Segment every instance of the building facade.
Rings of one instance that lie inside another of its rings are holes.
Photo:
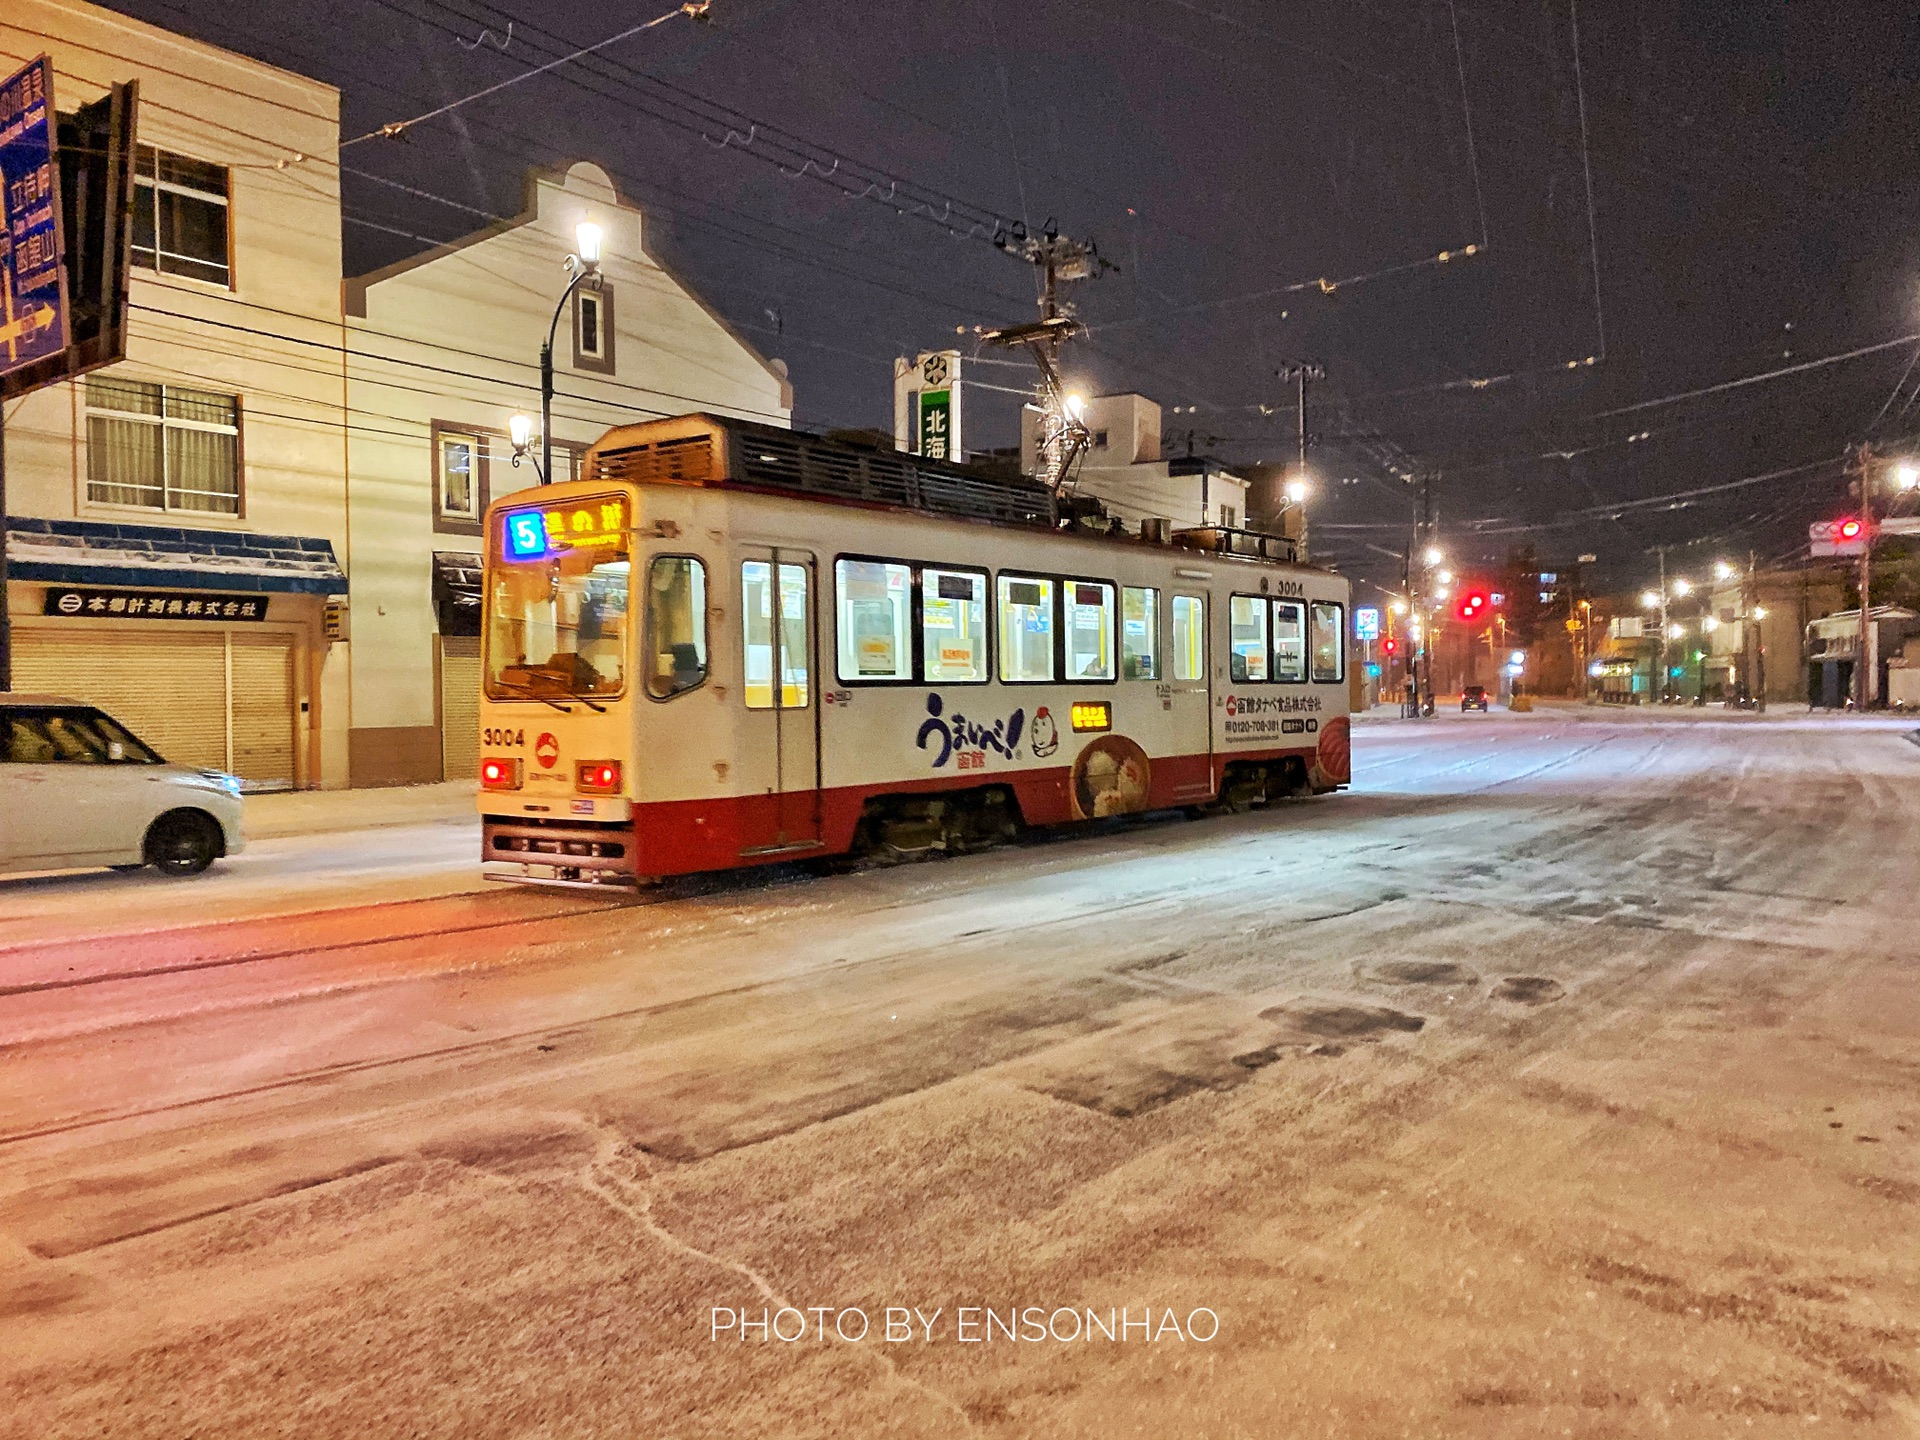
[[[762,357],[646,250],[643,218],[597,166],[580,162],[563,174],[530,174],[523,214],[345,284],[349,534],[354,592],[349,649],[354,698],[349,773],[355,786],[470,778],[476,773],[481,517],[492,498],[538,483],[539,441],[517,464],[507,433],[512,414],[540,415],[539,355],[568,279],[561,266],[583,221],[601,228],[603,251],[595,284],[579,286],[561,309],[554,333],[553,480],[576,478],[585,448],[615,424],[700,410],[789,425],[792,400],[783,367]]]
[[[8,404],[4,430],[15,689],[72,695],[104,705],[171,760],[236,772],[254,789],[404,783],[472,775],[476,747],[479,518],[491,497],[536,481],[531,465],[514,466],[505,434],[512,413],[540,414],[538,352],[566,280],[559,266],[584,218],[606,234],[600,286],[582,290],[558,321],[554,478],[569,478],[583,449],[614,423],[705,409],[787,424],[792,406],[783,368],[762,358],[645,251],[641,216],[591,164],[529,180],[526,213],[377,273],[343,282],[339,180],[339,94],[332,87],[76,0],[12,0],[0,13],[0,66],[9,72],[46,53],[54,62],[56,107],[69,112],[128,79],[140,84],[130,328],[125,361]]]
[[[338,93],[331,87],[74,0],[12,0],[0,13],[0,66],[10,72],[44,53],[53,59],[55,107],[70,112],[121,81],[139,81],[133,266],[126,360],[84,378],[43,388],[9,405],[6,431],[15,689],[72,693],[108,706],[171,759],[233,771],[258,787],[309,786],[343,770],[348,722],[345,670],[325,638],[328,597],[342,594],[346,509],[339,296]],[[312,162],[288,169],[276,162],[295,152]]]

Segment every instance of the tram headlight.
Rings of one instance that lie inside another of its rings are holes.
[[[611,795],[619,793],[622,782],[622,767],[619,761],[610,760],[579,761],[576,771],[576,789],[583,794]]]
[[[495,791],[509,791],[521,788],[521,761],[515,758],[487,757],[480,764],[480,782],[483,789]]]

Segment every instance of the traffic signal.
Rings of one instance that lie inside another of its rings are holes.
[[[1489,601],[1485,591],[1475,590],[1464,591],[1456,603],[1456,616],[1463,621],[1474,621],[1486,607]]]
[[[1389,655],[1393,655],[1397,653],[1398,647],[1398,642],[1396,638],[1389,636],[1382,641],[1382,649],[1384,654]]]
[[[1834,523],[1834,533],[1837,540],[1844,542],[1858,540],[1863,533],[1863,522],[1857,518],[1850,517]]]

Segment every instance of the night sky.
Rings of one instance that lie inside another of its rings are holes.
[[[956,329],[1032,318],[1033,272],[989,244],[981,216],[1093,238],[1116,270],[1072,289],[1091,334],[1068,352],[1069,370],[1090,391],[1137,389],[1164,403],[1170,443],[1240,461],[1290,456],[1293,392],[1274,372],[1293,358],[1326,366],[1310,398],[1317,550],[1356,574],[1386,579],[1397,567],[1366,545],[1404,546],[1413,472],[1431,472],[1447,544],[1465,562],[1531,543],[1548,566],[1595,552],[1603,580],[1636,585],[1668,543],[1682,566],[1751,547],[1787,559],[1812,521],[1844,511],[1846,446],[1920,434],[1920,368],[1911,344],[1678,403],[1644,403],[1920,333],[1920,11],[1908,0],[1653,5],[1647,1],[1250,3],[1246,0],[932,0],[922,5],[714,0],[709,24],[680,19],[390,140],[355,145],[343,156],[348,270],[357,274],[520,209],[524,168],[592,158],[650,213],[650,246],[761,348],[792,366],[799,425],[890,427],[892,356],[956,343]],[[117,9],[339,85],[348,138],[456,98],[653,17],[665,0],[543,7],[464,0],[360,0],[237,7],[224,0],[117,0]],[[971,449],[1014,441],[1019,397],[991,392],[969,415]],[[1029,375],[1002,364],[976,373],[1015,390]]]

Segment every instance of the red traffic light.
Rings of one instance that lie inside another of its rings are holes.
[[[1488,603],[1486,593],[1478,591],[1469,591],[1462,595],[1456,605],[1456,615],[1463,620],[1474,620]]]
[[[1861,536],[1863,529],[1863,523],[1858,518],[1849,518],[1836,523],[1834,528],[1837,539],[1849,541],[1857,539]]]
[[[1383,654],[1392,655],[1398,652],[1398,640],[1390,636],[1386,638],[1382,641]]]

